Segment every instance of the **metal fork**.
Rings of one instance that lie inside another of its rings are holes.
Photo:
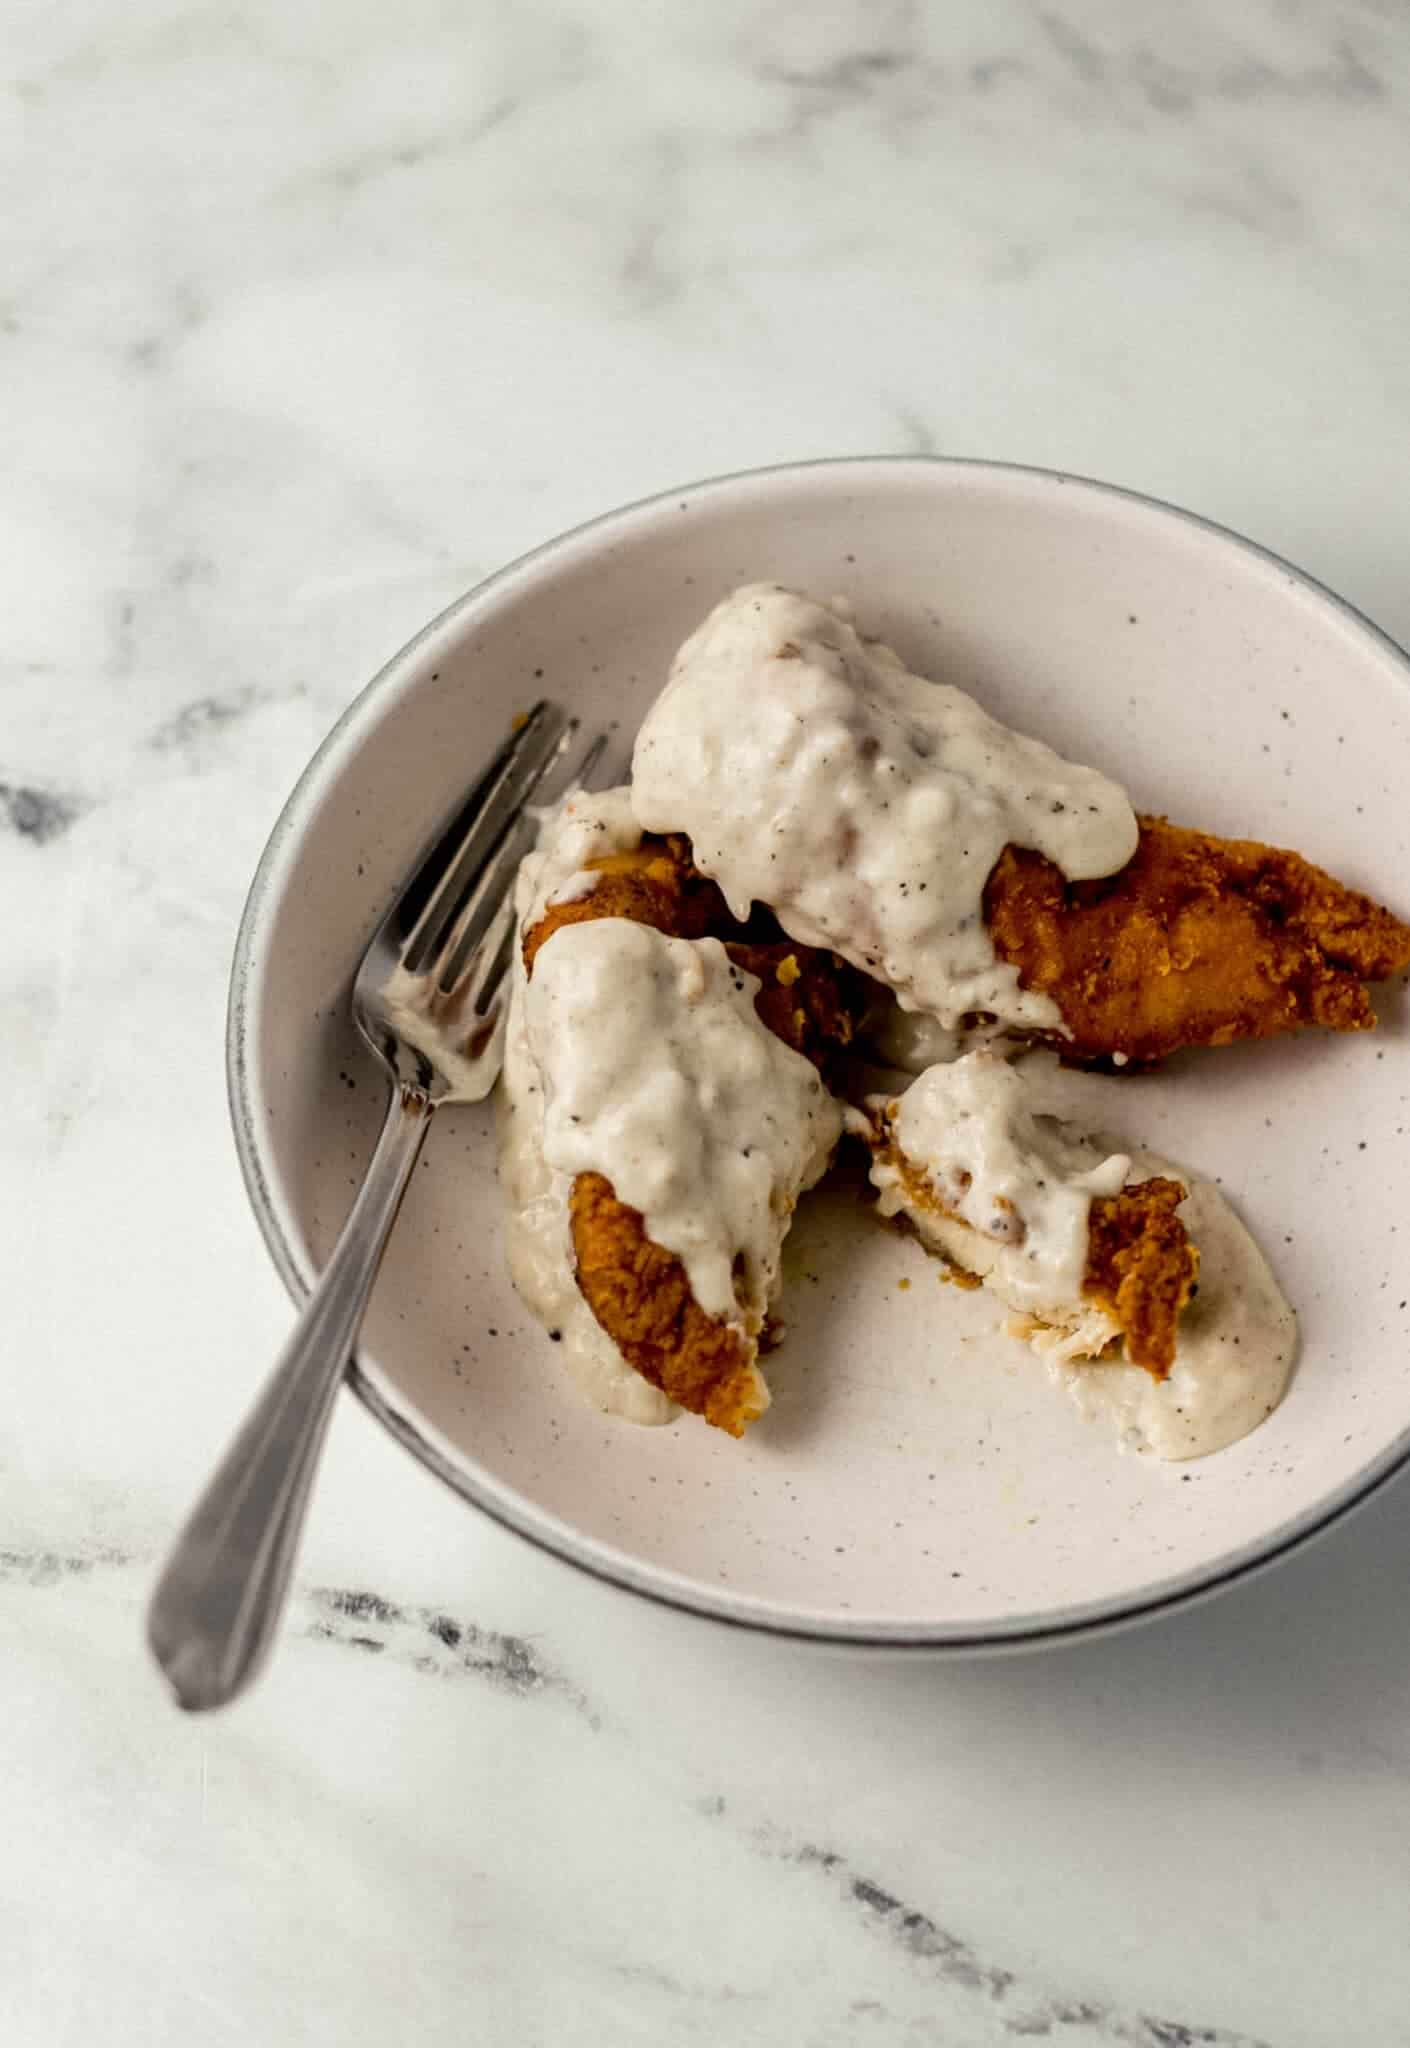
[[[519,861],[533,840],[526,809],[566,757],[578,725],[547,701],[538,703],[434,839],[374,935],[356,976],[351,1003],[358,1030],[393,1082],[388,1114],[364,1179],[339,1238],[268,1383],[187,1521],[156,1586],[148,1613],[148,1642],[183,1708],[201,1711],[228,1703],[249,1685],[269,1650],[283,1609],[311,1487],[335,1396],[357,1336],[380,1261],[433,1114],[440,1104],[483,1100],[499,1073],[515,925],[511,889]],[[606,750],[605,735],[589,746],[565,787],[592,786]]]

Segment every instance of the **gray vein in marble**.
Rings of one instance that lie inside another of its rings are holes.
[[[176,346],[199,328],[209,316],[207,302],[191,283],[181,280],[168,293],[167,317],[161,326],[126,343],[122,352],[128,363],[144,373],[156,373],[166,367]]]
[[[787,62],[754,60],[754,74],[760,84],[785,95],[784,119],[779,130],[769,130],[751,139],[767,144],[807,141],[819,125],[840,115],[859,113],[870,116],[891,145],[901,140],[919,123],[932,119],[948,81],[943,66],[927,61],[919,48],[913,7],[899,8],[886,40],[871,39],[811,70]],[[875,39],[875,23],[866,23]]]
[[[1023,59],[1005,55],[1000,55],[993,58],[976,61],[970,67],[968,75],[970,83],[980,92],[987,93],[1006,80],[1022,80],[1029,76],[1029,66]]]
[[[307,694],[306,682],[294,682],[282,688],[265,688],[259,684],[245,684],[233,690],[212,690],[179,706],[146,734],[148,753],[182,757],[190,768],[199,768],[218,750],[225,735],[270,705],[287,705]],[[166,576],[166,583],[175,589],[204,578],[212,567],[199,555],[178,558]]]
[[[126,1566],[134,1560],[118,1549],[104,1547],[87,1552],[60,1552],[44,1549],[0,1548],[0,1583],[25,1584],[35,1587],[46,1587],[90,1574],[99,1569]]]
[[[513,1698],[552,1697],[567,1705],[595,1731],[601,1727],[600,1717],[583,1691],[527,1638],[458,1619],[435,1607],[396,1604],[370,1591],[312,1587],[304,1592],[299,1603],[313,1610],[313,1618],[292,1630],[309,1640],[351,1648],[410,1668],[423,1675],[445,1678],[472,1677]],[[0,1546],[0,1586],[55,1587],[105,1571],[145,1566],[142,1557],[107,1545],[69,1552],[37,1547]]]
[[[87,807],[86,802],[71,793],[37,786],[0,781],[0,818],[14,833],[36,845],[45,845],[62,836]]]
[[[1259,234],[1300,234],[1305,220],[1305,209],[1300,197],[1262,163],[1252,159],[1241,166],[1237,175],[1216,185],[1202,181],[1184,190],[1181,197],[1191,209],[1225,219]]]
[[[183,752],[189,755],[200,755],[216,737],[266,705],[306,695],[305,685],[299,684],[280,691],[249,685],[226,692],[203,695],[178,708],[147,734],[147,747],[157,753]],[[190,565],[190,576],[201,574],[202,566],[198,560]]]
[[[1059,14],[1043,11],[1038,17],[1044,33],[1053,47],[1081,80],[1095,85],[1106,77],[1106,63],[1100,51],[1081,31]]]
[[[195,585],[214,582],[216,574],[216,564],[207,556],[193,552],[177,555],[165,571],[162,580],[165,587],[175,590],[187,589]]]
[[[1180,2021],[1144,2012],[1129,2012],[1108,2001],[1068,1998],[1023,1985],[1012,1971],[983,1956],[969,1940],[947,1928],[830,1846],[792,1838],[767,1825],[749,1829],[746,1840],[771,1860],[823,1877],[866,1927],[902,1952],[914,1967],[936,1983],[971,1995],[1000,2011],[996,2018],[1004,2033],[1017,2040],[1085,2038],[1103,2048],[1270,2048],[1267,2042],[1232,2029]],[[723,1818],[727,1810],[723,1798],[699,1800],[696,1809],[705,1818]]]
[[[782,122],[748,138],[763,145],[808,139],[817,124],[841,113],[862,113],[871,119],[892,145],[902,144],[917,126],[930,127],[943,104],[961,104],[967,95],[988,101],[1010,91],[1043,92],[1066,79],[1079,87],[1088,118],[1128,125],[1151,116],[1184,122],[1207,106],[1237,108],[1256,102],[1361,106],[1388,100],[1391,88],[1348,33],[1331,37],[1324,54],[1302,62],[1257,52],[1232,27],[1209,36],[1197,57],[1183,61],[1146,42],[1110,38],[1104,43],[1078,25],[1073,10],[1036,9],[1032,17],[1040,38],[1031,58],[1000,49],[957,70],[932,56],[911,9],[902,7],[879,34],[876,22],[859,13],[857,43],[812,69],[746,48],[742,54],[759,83],[785,96]]]
[[[634,311],[642,314],[656,311],[678,299],[684,286],[681,274],[668,258],[678,224],[678,194],[683,154],[678,138],[660,135],[652,146],[650,167],[642,185],[650,195],[650,208],[631,234],[619,273],[623,289]]]
[[[926,419],[912,406],[902,401],[892,400],[887,408],[898,429],[897,442],[899,452],[922,455],[937,455],[942,452],[938,437]]]
[[[1327,99],[1354,103],[1385,99],[1389,91],[1383,79],[1366,64],[1347,38],[1342,36],[1333,44],[1331,57],[1326,63],[1285,70],[1258,59],[1241,60],[1219,76],[1215,89],[1220,97],[1240,101],[1268,94],[1282,95],[1299,100]]]
[[[649,1963],[614,1963],[609,1965],[612,1977],[620,1982],[666,1993],[687,2002],[690,2007],[767,2003],[769,1999],[768,1991],[745,1991],[713,1977],[689,1981]]]
[[[1144,44],[1107,52],[1064,15],[1042,10],[1037,18],[1050,47],[1080,84],[1112,94],[1130,84],[1154,113],[1185,117],[1205,100],[1240,105],[1257,99],[1276,98],[1298,102],[1366,103],[1387,98],[1387,84],[1344,35],[1334,40],[1324,61],[1282,65],[1243,50],[1205,66],[1181,64]]]
[[[434,167],[469,152],[512,119],[522,104],[517,95],[504,93],[475,116],[414,141],[376,146],[299,176],[285,190],[298,191],[329,184],[342,193],[354,193],[372,183],[396,173]]]
[[[128,677],[135,672],[138,657],[137,600],[131,592],[114,592],[109,604],[108,649],[105,664],[106,672],[115,679]]]
[[[1049,252],[1040,240],[1019,237],[1010,239],[986,259],[985,269],[989,280],[1001,283],[1022,283],[1035,275]]]
[[[252,685],[224,695],[210,695],[191,701],[162,722],[148,735],[148,744],[154,750],[160,752],[189,747],[240,719],[256,702],[256,693]]]
[[[316,1587],[305,1596],[316,1617],[302,1632],[310,1638],[384,1656],[426,1675],[448,1678],[470,1675],[513,1697],[553,1696],[567,1704],[595,1730],[601,1721],[584,1693],[528,1640],[521,1636],[488,1629],[426,1606],[399,1606],[371,1592]]]
[[[904,69],[909,59],[908,54],[896,49],[873,48],[849,52],[811,72],[778,65],[764,66],[759,75],[770,81],[846,98],[868,95],[877,81]]]

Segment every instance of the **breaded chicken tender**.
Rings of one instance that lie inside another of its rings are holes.
[[[570,1197],[571,1230],[579,1288],[597,1320],[632,1367],[681,1406],[737,1438],[769,1405],[768,1389],[756,1364],[757,1340],[735,1325],[708,1317],[695,1300],[683,1261],[648,1238],[641,1213],[618,1200],[609,1182],[597,1172],[577,1176]]]
[[[724,927],[733,925],[719,890],[696,870],[683,835],[643,836],[640,846],[591,860],[585,871],[595,877],[591,890],[562,901],[549,901],[538,921],[524,934],[522,943],[525,966],[531,973],[536,953],[554,932],[566,925],[613,916],[626,918],[678,938],[725,937]]]
[[[591,861],[585,871],[599,878],[588,892],[561,902],[550,902],[522,940],[524,960],[530,974],[539,949],[561,927],[604,917],[622,917],[679,938],[719,937],[735,964],[760,980],[756,1011],[775,1036],[810,1059],[828,1079],[852,1041],[876,989],[870,979],[833,953],[800,945],[784,936],[768,911],[757,909],[746,924],[732,918],[717,887],[695,869],[688,841],[680,834],[643,837],[640,847]]]
[[[1093,1196],[1089,1213],[1086,1264],[1081,1283],[1081,1297],[1101,1313],[1110,1327],[1097,1326],[1100,1340],[1121,1340],[1128,1361],[1163,1379],[1174,1364],[1178,1322],[1198,1280],[1199,1256],[1175,1210],[1187,1195],[1183,1184],[1156,1176],[1128,1187],[1113,1196]],[[940,1197],[932,1179],[904,1154],[892,1135],[890,1118],[884,1113],[877,1121],[874,1154],[881,1167],[894,1175],[902,1210],[933,1245],[925,1225],[938,1219],[964,1227],[965,1219]],[[965,1275],[988,1278],[988,1242],[968,1227],[945,1232],[941,1250]],[[1024,1319],[1035,1330],[1058,1327],[1047,1315],[1034,1314]]]
[[[1095,1064],[1118,1055],[1133,1064],[1153,1063],[1187,1046],[1214,1046],[1274,1036],[1314,1024],[1342,1032],[1372,1029],[1376,1020],[1366,985],[1410,969],[1410,926],[1296,854],[1252,841],[1225,840],[1146,815],[1133,859],[1113,877],[1070,883],[1041,855],[1009,846],[991,872],[983,897],[987,928],[1000,959],[1018,968],[1023,987],[1052,997],[1070,1036],[1056,1042],[1066,1057]]]
[[[576,1175],[568,1200],[577,1285],[598,1323],[630,1366],[680,1405],[737,1437],[769,1406],[768,1388],[756,1363],[763,1315],[741,1322],[709,1316],[694,1298],[684,1261],[649,1237],[641,1212],[619,1199],[611,1181],[597,1172]],[[851,1041],[872,990],[865,977],[833,955],[797,945],[783,936],[767,912],[742,925],[730,916],[717,889],[695,870],[686,840],[673,834],[591,861],[584,872],[598,878],[587,892],[548,906],[522,939],[527,975],[557,931],[612,917],[647,926],[675,939],[720,938],[732,965],[759,979],[753,1006],[759,1021],[777,1038],[828,1076]]]

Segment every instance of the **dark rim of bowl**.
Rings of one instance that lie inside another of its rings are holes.
[[[1368,1501],[1410,1460],[1410,1426],[1359,1473],[1307,1510],[1221,1559],[1174,1578],[1148,1597],[1113,1596],[1034,1616],[1020,1615],[982,1626],[788,1621],[658,1571],[494,1493],[449,1459],[408,1414],[390,1402],[354,1354],[346,1376],[351,1389],[391,1435],[459,1496],[540,1550],[607,1584],[708,1621],[786,1640],[894,1652],[994,1653],[1059,1644],[1106,1633],[1196,1604],[1284,1559]],[[1283,572],[1289,581],[1319,598],[1394,657],[1410,686],[1410,655],[1380,627],[1321,581],[1236,530],[1146,493],[1068,471],[976,457],[877,455],[814,458],[731,472],[631,501],[563,532],[514,559],[455,599],[394,654],[347,706],[311,757],[281,809],[252,881],[236,939],[228,1001],[226,1051],[228,1099],[236,1148],[251,1205],[274,1264],[296,1305],[306,1299],[310,1286],[279,1224],[253,1125],[247,1053],[248,1001],[262,917],[278,857],[297,825],[323,762],[386,684],[438,630],[511,577],[564,545],[636,514],[748,483],[814,471],[876,468],[963,469],[1039,478],[1134,502],[1215,535]]]

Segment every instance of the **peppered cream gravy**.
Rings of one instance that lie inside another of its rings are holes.
[[[986,1012],[1020,1029],[1061,1028],[1052,999],[1020,988],[1017,970],[997,958],[981,915],[985,881],[1006,844],[1036,849],[1074,880],[1117,872],[1136,850],[1137,825],[1130,803],[1115,783],[996,722],[964,691],[913,675],[887,647],[864,641],[837,612],[777,585],[754,583],[725,598],[681,647],[664,690],[642,723],[633,754],[632,806],[645,829],[688,833],[698,867],[717,881],[736,915],[746,917],[752,902],[766,903],[799,942],[832,949],[892,986],[902,1006],[954,1026],[967,1013]]]

